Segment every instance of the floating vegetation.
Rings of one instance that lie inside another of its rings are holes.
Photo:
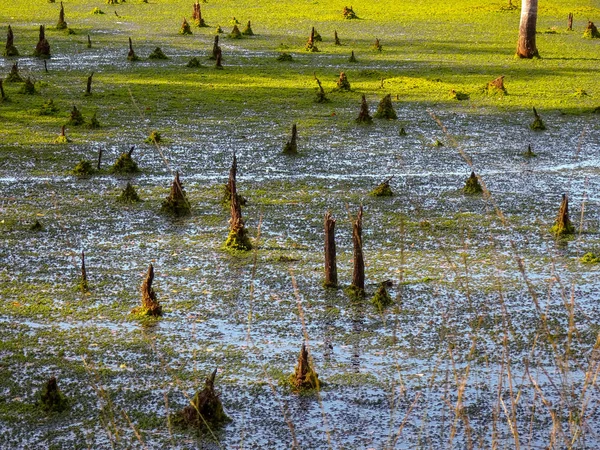
[[[470,98],[469,94],[464,93],[454,90],[456,89],[451,89],[450,92],[450,99],[461,101],[467,100]]]
[[[153,130],[145,141],[146,143],[155,144],[156,144],[160,143],[162,138],[161,135],[158,131],[154,130]]]
[[[240,39],[242,38],[242,34],[239,29],[237,25],[234,25],[232,30],[228,35],[229,38],[234,39]]]
[[[191,68],[198,68],[202,66],[200,60],[196,57],[192,57],[188,63],[187,62],[186,67]]]
[[[293,59],[292,55],[288,54],[289,53],[281,52],[276,59],[281,62],[288,62],[293,61]]]
[[[152,285],[154,277],[154,272],[153,265],[150,264],[145,278],[141,286],[142,300],[142,305],[133,309],[130,313],[139,316],[149,316],[156,317],[162,315],[162,307],[159,303]]]
[[[595,38],[600,38],[600,33],[594,23],[588,20],[588,24],[583,34],[583,37],[592,39]]]
[[[530,125],[530,128],[535,131],[541,131],[546,129],[545,125],[541,118],[537,112],[537,110],[533,106],[534,120]]]
[[[374,116],[376,118],[392,120],[397,120],[397,115],[394,108],[392,103],[391,94],[387,94],[389,95],[384,96],[380,102],[377,110]]]
[[[83,116],[76,106],[73,106],[73,108],[70,114],[70,118],[68,122],[66,122],[70,125],[77,126],[81,125],[85,123]]]
[[[219,25],[217,25],[215,31],[216,34],[220,34],[224,33],[224,32],[221,26]]]
[[[291,154],[295,155],[298,154],[297,145],[297,126],[295,123],[292,125],[291,138],[284,146],[283,151],[284,154]]]
[[[72,173],[77,176],[84,177],[88,176],[93,175],[95,171],[90,161],[82,159],[78,162],[74,168],[73,167]]]
[[[129,181],[124,189],[123,189],[121,194],[117,197],[117,201],[124,203],[136,203],[141,201],[141,200],[136,190],[132,184]]]
[[[389,197],[394,195],[393,191],[391,190],[390,183],[392,176],[384,181],[372,190],[369,195],[376,197]]]
[[[393,301],[388,292],[386,286],[388,282],[382,282],[380,286],[371,300],[371,304],[376,307],[376,308],[380,313],[382,312],[393,304]]]
[[[373,120],[369,113],[369,110],[365,95],[363,94],[362,96],[361,105],[358,117],[354,120],[358,123],[365,124],[370,124],[374,121]]]
[[[294,389],[299,391],[314,390],[320,390],[320,380],[318,379],[318,375],[314,369],[309,359],[309,355],[304,342],[303,344],[298,359],[297,365],[295,367],[294,373],[290,375],[289,380],[290,384],[294,387]]]
[[[343,91],[349,91],[351,90],[351,86],[349,82],[345,73],[346,72],[340,72],[340,74],[339,78],[337,82],[337,89]]]
[[[177,217],[183,217],[191,214],[191,207],[182,184],[179,177],[179,172],[177,171],[172,183],[169,196],[163,201],[161,208],[161,212]]]
[[[137,164],[131,156],[134,148],[133,146],[129,152],[121,154],[112,167],[111,172],[119,174],[131,174],[141,172]]]
[[[565,194],[563,194],[561,203],[558,215],[553,226],[552,225],[551,231],[555,236],[560,237],[567,235],[573,234],[575,231],[575,229],[571,222],[569,217],[568,204],[568,196]]]
[[[164,60],[168,59],[168,58],[163,52],[160,47],[156,47],[150,54],[148,57],[149,59],[158,60]]]
[[[92,16],[93,15],[101,15],[105,14],[100,8],[96,7],[91,11]]]
[[[19,53],[17,49],[14,45],[14,35],[12,29],[10,25],[8,25],[7,38],[6,46],[5,47],[4,56],[8,57],[12,57],[19,56]]]
[[[354,11],[353,10],[352,6],[348,7],[349,6],[344,6],[342,13],[345,19],[350,20],[354,19],[358,19],[358,17]]]
[[[179,34],[184,35],[191,35],[193,34],[191,30],[190,26],[185,17],[184,16],[179,32]]]
[[[52,376],[43,386],[39,394],[38,404],[45,412],[50,413],[54,412],[59,413],[65,411],[69,405],[69,401],[66,396],[62,393],[58,387],[56,377]]]
[[[472,171],[471,174],[467,180],[463,189],[463,193],[467,195],[478,195],[483,193],[483,189],[479,181],[479,180],[474,171]]]
[[[242,32],[243,35],[248,36],[253,36],[254,34],[254,33],[251,27],[251,21],[249,20],[245,28]]]

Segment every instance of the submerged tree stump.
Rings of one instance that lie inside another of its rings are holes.
[[[142,300],[142,305],[132,310],[132,314],[135,314],[145,316],[162,316],[162,307],[157,300],[156,295],[152,287],[154,276],[153,264],[150,264],[145,278],[141,286]]]
[[[365,124],[369,124],[373,122],[373,120],[369,113],[369,110],[365,95],[363,94],[362,96],[361,105],[358,117],[354,120],[358,123]]]
[[[183,217],[191,214],[191,208],[185,192],[179,177],[179,173],[177,170],[171,186],[170,194],[163,202],[161,208],[162,212],[178,217]]]
[[[231,197],[232,193],[231,190],[231,186],[234,185],[237,187],[237,162],[235,158],[234,160],[235,164],[232,164],[229,174],[228,182],[224,186],[224,193],[223,197],[222,204],[231,207]],[[236,193],[240,206],[245,206],[248,200],[241,195]]]
[[[61,412],[67,409],[69,401],[60,390],[58,386],[56,377],[53,376],[46,382],[41,391],[39,404],[45,412]]]
[[[316,77],[316,74],[314,74],[314,78],[317,83],[318,87],[316,102],[319,103],[324,103],[329,102],[329,99],[327,99],[324,89],[323,89],[321,81]]]
[[[15,61],[12,66],[9,74],[6,79],[6,81],[10,83],[19,82],[24,82],[24,80],[21,76],[19,72],[18,66],[18,62]]]
[[[375,118],[379,118],[391,120],[397,120],[397,115],[394,109],[391,98],[391,94],[387,94],[389,95],[384,96],[380,102],[377,111],[374,116]]]
[[[56,29],[60,30],[68,28],[65,19],[64,7],[62,1],[61,2],[60,7],[59,18],[56,27]]]
[[[253,36],[254,34],[254,33],[251,26],[251,21],[249,20],[245,28],[242,32],[242,35],[249,36]]]
[[[303,343],[294,372],[290,378],[291,384],[298,390],[309,390],[314,389],[319,390],[320,386],[320,382],[318,378],[318,375],[314,369],[310,361],[308,352],[305,343]]]
[[[19,92],[23,94],[31,95],[35,94],[35,85],[33,81],[32,81],[30,77],[28,77],[25,81],[20,91]]]
[[[89,292],[89,287],[87,277],[87,273],[85,263],[85,255],[83,250],[82,249],[81,256],[81,272],[80,289],[84,294],[88,292]]]
[[[160,47],[157,47],[149,54],[148,59],[160,60],[164,60],[168,59],[168,58],[164,53]]]
[[[222,403],[214,387],[217,370],[216,368],[206,380],[204,388],[196,393],[189,405],[175,415],[174,422],[179,425],[201,429],[214,429],[231,420],[225,413]]]
[[[192,18],[194,22],[197,27],[208,27],[208,25],[207,25],[202,17],[200,2],[197,0],[195,4],[193,6],[193,11]]]
[[[50,51],[50,46],[45,36],[45,27],[42,25],[40,25],[39,34],[39,38],[38,42],[34,51],[34,56],[44,58],[48,58],[51,56]]]
[[[365,268],[363,255],[362,238],[362,225],[363,209],[361,205],[355,220],[353,220],[353,229],[352,233],[353,245],[353,257],[354,263],[352,283],[350,287],[351,292],[356,296],[360,297],[364,296],[365,278],[364,272]]]
[[[526,152],[523,153],[523,156],[526,158],[530,158],[537,157],[537,154],[534,153],[532,149],[530,144],[529,144]]]
[[[345,73],[346,72],[340,72],[340,74],[339,78],[337,82],[337,89],[343,91],[349,91],[351,90],[351,86],[349,82]]]
[[[339,46],[341,46],[342,45],[340,40],[338,36],[337,30],[334,30],[334,45]]]
[[[325,276],[324,287],[337,287],[338,283],[337,270],[336,255],[335,232],[335,220],[329,211],[325,214],[324,224],[325,234],[324,256],[325,254]]]
[[[393,301],[389,294],[387,290],[387,286],[388,282],[382,282],[380,286],[371,300],[371,304],[376,307],[379,312],[381,313],[386,309],[393,304]]]
[[[10,25],[8,25],[7,38],[6,46],[5,49],[4,56],[8,57],[19,56],[19,53],[17,49],[14,45],[14,35],[12,29]]]
[[[240,202],[238,198],[236,182],[237,164],[237,159],[234,153],[232,166],[230,170],[229,185],[229,189],[231,193],[230,210],[231,216],[229,222],[229,234],[224,246],[229,249],[233,250],[248,251],[252,249],[252,245],[248,236],[247,233],[242,216]]]
[[[232,30],[231,33],[228,34],[228,37],[232,39],[240,39],[242,38],[242,34],[237,25],[238,24],[234,25]]]
[[[477,195],[483,193],[483,189],[479,181],[479,180],[474,171],[472,171],[470,176],[467,180],[463,189],[463,193],[469,195]]]
[[[551,230],[552,233],[559,237],[575,233],[575,229],[571,222],[569,217],[568,202],[568,196],[565,194],[562,195],[562,200],[557,218]]]
[[[292,155],[298,154],[297,145],[297,125],[294,123],[292,126],[291,139],[284,144],[283,153],[286,154],[294,154]]]
[[[588,24],[585,31],[584,32],[583,37],[588,38],[600,38],[600,33],[594,23],[588,20]]]
[[[567,31],[573,31],[573,13],[569,13],[568,15],[567,26]]]
[[[69,125],[78,126],[84,124],[85,120],[83,117],[82,113],[78,110],[76,106],[74,105],[72,110],[70,114],[70,118],[68,122]]]
[[[140,202],[141,200],[138,194],[133,185],[129,181],[126,186],[123,190],[121,194],[118,198],[118,201],[122,203],[133,203]]]
[[[305,47],[307,51],[314,52],[320,52],[315,44],[315,29],[313,26],[308,40]]]
[[[185,17],[184,16],[179,32],[179,34],[184,35],[191,35],[193,34],[191,30],[190,26]]]
[[[530,128],[535,131],[541,131],[546,129],[545,125],[537,111],[535,107],[533,107],[534,121],[530,124]]]
[[[132,40],[129,36],[129,49],[127,59],[130,61],[138,61],[139,59],[135,53],[132,44]]]

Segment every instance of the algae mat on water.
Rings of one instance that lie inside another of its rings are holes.
[[[541,60],[514,60],[519,14],[504,1],[419,2],[367,1],[351,5],[358,19],[344,19],[344,4],[327,1],[254,1],[212,0],[200,3],[205,29],[193,26],[193,1],[63,1],[69,31],[55,29],[61,4],[16,0],[0,5],[0,25],[11,26],[20,58],[0,58],[0,76],[7,76],[16,60],[22,77],[34,81],[35,95],[20,94],[22,83],[5,83],[0,113],[0,448],[383,448],[598,447],[597,339],[600,329],[599,266],[580,261],[583,254],[600,252],[598,227],[600,136],[597,70],[600,40],[581,37],[588,20],[600,21],[600,7],[594,2],[540,1],[537,37]],[[353,261],[350,217],[362,203],[366,294],[361,301],[323,285],[323,219],[328,209],[336,220],[337,273],[341,289],[351,284]],[[217,366],[215,390],[231,423],[197,430],[180,429],[169,419],[192,401]],[[254,248],[249,252],[224,252],[230,212],[221,199],[234,152],[238,161],[237,192],[247,200],[241,211]],[[319,379],[319,392],[297,393],[288,383],[304,341]],[[192,215],[180,218],[159,213],[177,170],[181,175]],[[154,269],[153,287],[164,314],[156,318],[128,314],[142,301],[140,289],[150,263]],[[362,95],[372,107],[389,94],[398,119],[356,125]],[[39,387],[54,376],[69,402],[66,411],[47,414],[39,404]],[[563,192],[568,193],[575,236],[564,240],[550,233]],[[113,174],[110,167],[131,148],[140,172]],[[42,24],[53,55],[45,62],[31,56]],[[472,170],[482,179],[483,196],[465,196],[461,189]],[[281,154],[293,123],[297,124],[297,155]],[[254,35],[231,40],[226,34],[250,20]],[[395,196],[369,196],[374,186],[388,179]],[[529,130],[532,106],[543,116],[546,131]],[[223,70],[210,60],[218,25]],[[369,300],[385,285],[392,304],[373,306]],[[85,250],[88,292],[80,291],[80,253]],[[316,53],[304,47],[313,26],[322,37]],[[83,159],[95,170],[81,179],[70,172]],[[126,204],[118,199],[129,182],[140,201]],[[488,83],[503,75],[505,90],[489,94]],[[84,125],[67,125],[74,106],[82,113]],[[335,91],[341,71],[347,75],[351,91]],[[70,143],[52,144],[64,124]],[[165,61],[147,58],[158,46],[169,57]],[[329,101],[317,103],[318,77]],[[192,35],[179,34],[183,16],[191,26]],[[139,61],[127,61],[129,36]],[[153,130],[160,130],[161,142],[144,142]],[[565,31],[569,12],[574,13],[574,32]],[[93,91],[86,96],[86,81],[93,71]],[[529,143],[537,158],[522,157]],[[452,99],[451,91],[465,93],[467,100]],[[191,58],[198,58],[199,67],[186,67]],[[100,128],[86,126],[95,115]],[[285,51],[292,60],[276,60]]]

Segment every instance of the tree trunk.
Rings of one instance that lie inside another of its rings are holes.
[[[354,251],[353,257],[354,261],[354,265],[352,285],[353,287],[361,292],[364,291],[365,282],[364,267],[365,269],[364,263],[362,245],[362,222],[363,208],[361,206],[357,215],[356,219],[353,223],[353,231],[352,235],[353,239]]]
[[[336,287],[338,283],[337,273],[336,256],[335,233],[335,220],[328,211],[325,215],[325,246],[324,250],[325,256],[325,281],[324,283],[325,287]]]
[[[519,32],[519,38],[518,42],[517,55],[522,58],[527,58],[540,57],[536,46],[536,24],[537,18],[538,0],[523,0],[522,5]]]
[[[574,14],[570,13],[568,15],[568,24],[567,31],[573,31],[573,15]]]

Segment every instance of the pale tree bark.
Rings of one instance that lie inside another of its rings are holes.
[[[527,58],[540,57],[536,46],[536,28],[538,4],[538,0],[523,0],[522,2],[518,44],[517,51],[517,55],[522,58]]]

